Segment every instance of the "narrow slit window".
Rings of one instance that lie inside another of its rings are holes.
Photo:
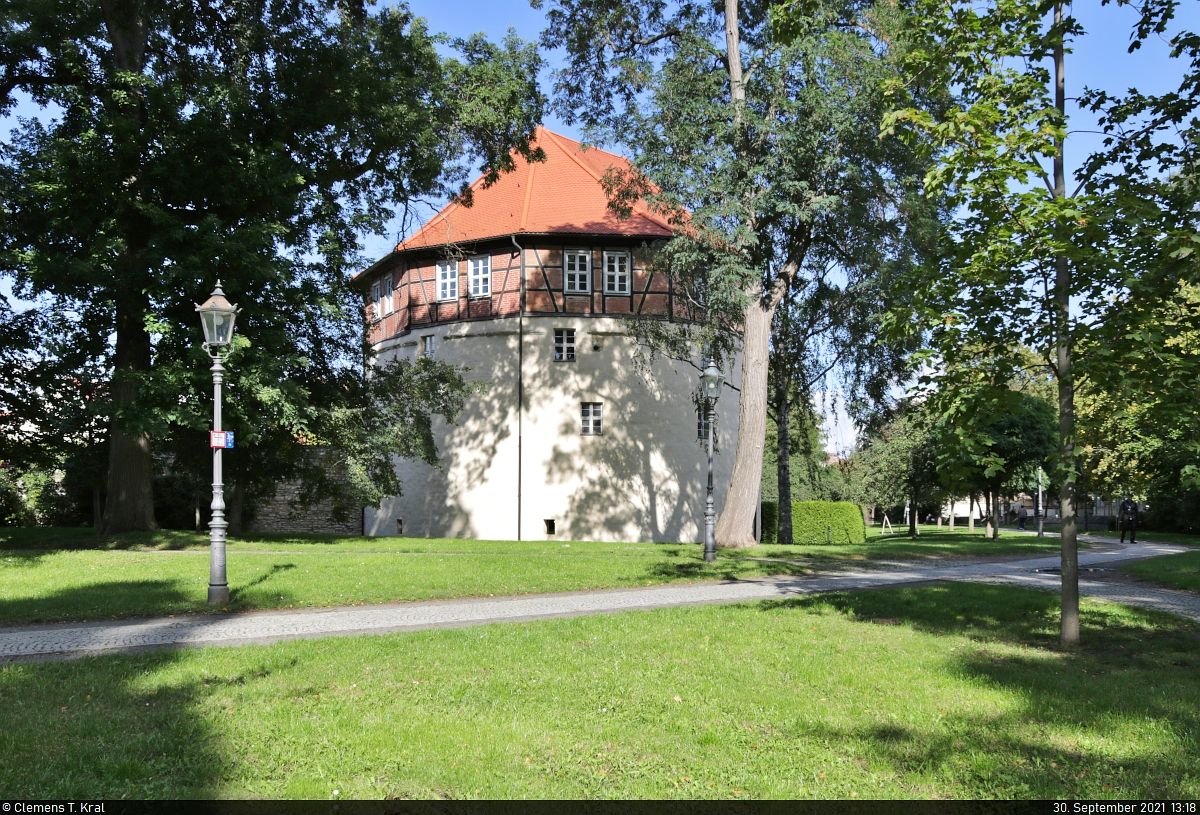
[[[590,253],[585,251],[575,251],[567,250],[564,255],[565,292],[570,293],[590,293]]]
[[[396,534],[399,536],[403,536],[403,520],[400,518],[395,519],[396,523]]]
[[[625,252],[606,252],[604,256],[605,262],[605,293],[612,294],[626,294],[630,293],[629,272],[629,255]]]
[[[452,301],[458,299],[458,264],[454,261],[446,261],[437,263],[437,301]]]
[[[433,357],[435,348],[435,339],[434,335],[425,335],[420,338],[420,357]]]
[[[591,403],[585,402],[581,404],[581,416],[582,420],[581,431],[582,435],[602,435],[602,403]]]
[[[469,260],[469,295],[473,298],[480,298],[489,297],[491,293],[491,280],[490,257],[480,257]]]
[[[576,334],[575,329],[554,329],[554,361],[573,361],[575,358],[576,340]]]

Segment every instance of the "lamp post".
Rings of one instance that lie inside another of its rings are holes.
[[[706,506],[704,515],[705,521],[705,533],[704,558],[706,562],[716,562],[715,543],[715,516],[713,478],[714,426],[714,407],[723,387],[724,377],[713,360],[706,360],[704,369],[701,376],[701,382],[707,429],[707,442],[708,472]]]
[[[221,416],[223,375],[225,371],[223,362],[228,356],[236,315],[240,310],[226,299],[218,279],[217,285],[209,299],[195,308],[200,314],[205,340],[202,346],[212,361],[214,392],[214,406],[213,433],[209,436],[213,454],[213,477],[212,518],[210,524],[210,578],[207,597],[209,605],[227,603],[230,598],[226,574],[226,534],[225,505],[223,497],[222,450],[226,445]]]

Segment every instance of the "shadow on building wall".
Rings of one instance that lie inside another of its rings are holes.
[[[525,533],[543,517],[559,517],[558,535],[581,539],[682,541],[697,537],[706,486],[706,451],[696,436],[696,414],[690,391],[696,386],[689,366],[663,358],[645,375],[632,365],[632,339],[607,326],[577,331],[577,359],[571,363],[553,361],[553,319],[526,320],[524,344],[522,487]],[[430,533],[473,538],[481,532],[474,513],[494,511],[513,518],[509,539],[516,536],[519,337],[515,319],[508,327],[495,324],[466,339],[445,338],[446,360],[471,368],[466,378],[480,384],[456,423],[436,422],[443,472],[406,462],[405,504],[429,518]],[[605,405],[603,435],[586,437],[580,434],[580,402],[597,400]],[[727,485],[718,485],[719,497]]]

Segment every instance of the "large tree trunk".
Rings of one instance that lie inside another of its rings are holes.
[[[778,504],[777,543],[784,545],[793,545],[792,504],[792,493],[790,473],[790,428],[788,402],[785,383],[778,387],[776,395],[777,426],[778,434],[777,454]]]
[[[1080,642],[1077,535],[1075,513],[1076,500],[1074,434],[1073,371],[1069,306],[1071,277],[1068,259],[1060,255],[1056,260],[1054,297],[1056,309],[1056,372],[1058,387],[1060,430],[1060,452],[1064,477],[1061,496],[1061,573],[1062,579],[1061,600],[1060,641],[1064,647],[1076,647]],[[1065,52],[1062,34],[1054,44],[1055,78],[1055,102],[1060,114],[1065,115]],[[1066,196],[1064,146],[1062,139],[1057,139],[1054,161],[1054,197],[1062,201]],[[1061,26],[1063,15],[1062,2],[1054,6],[1055,27]]]
[[[753,526],[763,468],[763,444],[765,440],[768,384],[769,342],[772,320],[779,298],[754,296],[746,308],[743,347],[743,360],[738,437],[730,488],[715,530],[717,546],[729,548],[741,548],[756,545]]]
[[[116,342],[112,388],[113,415],[110,425],[110,451],[107,496],[100,530],[104,535],[130,531],[148,531],[156,529],[153,499],[153,461],[149,437],[145,433],[127,430],[121,412],[135,410],[139,398],[138,379],[151,368],[151,341],[144,324],[144,316],[148,310],[143,297],[118,297],[116,304]]]
[[[113,363],[112,397],[113,415],[110,428],[110,452],[107,497],[100,531],[106,534],[155,529],[152,482],[153,468],[150,439],[144,432],[130,432],[120,414],[133,412],[139,400],[138,383],[151,367],[151,343],[144,321],[151,308],[139,282],[145,278],[146,271],[138,257],[138,247],[145,244],[138,236],[144,217],[135,198],[142,160],[138,139],[118,139],[114,144],[114,155],[130,193],[114,215],[123,228],[125,244],[112,269],[118,286],[114,297],[116,341]],[[141,0],[101,0],[101,5],[115,67],[126,75],[142,73],[149,30]],[[140,82],[119,79],[122,112],[131,133],[140,131],[145,118],[144,89]]]

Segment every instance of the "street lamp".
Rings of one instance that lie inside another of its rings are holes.
[[[232,433],[226,434],[221,428],[222,385],[225,369],[223,362],[228,356],[236,315],[240,310],[226,299],[218,279],[217,285],[209,299],[195,308],[200,314],[205,340],[202,346],[213,362],[214,404],[213,432],[209,436],[213,454],[213,477],[212,518],[210,524],[210,577],[207,600],[210,605],[228,603],[229,592],[226,574],[226,523],[224,510],[222,470],[222,450],[230,444]]]
[[[716,562],[715,543],[715,512],[713,490],[714,407],[722,389],[724,377],[713,360],[705,360],[706,365],[701,375],[701,384],[707,429],[708,481],[705,514],[705,531],[704,558],[706,562]]]

